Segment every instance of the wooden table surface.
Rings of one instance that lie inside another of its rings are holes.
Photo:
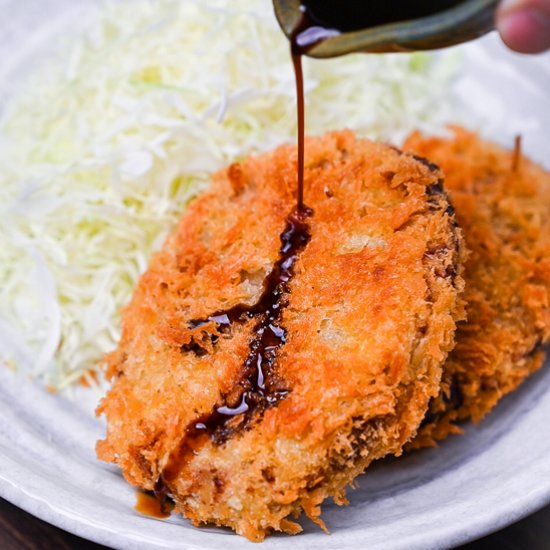
[[[37,519],[0,498],[0,550],[101,550],[107,548],[95,544],[65,532]],[[527,518],[499,532],[459,548],[462,550],[550,550],[550,505],[542,510]]]

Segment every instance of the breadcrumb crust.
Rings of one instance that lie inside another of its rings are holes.
[[[501,398],[518,387],[522,381],[541,366],[545,356],[543,348],[550,338],[550,173],[526,158],[515,159],[514,153],[482,139],[474,133],[455,126],[451,138],[425,137],[418,133],[411,135],[404,148],[427,157],[440,166],[445,175],[445,186],[456,209],[456,218],[463,230],[468,253],[464,276],[466,284],[464,298],[467,303],[467,320],[459,324],[456,336],[456,346],[445,365],[440,395],[431,403],[426,422],[411,447],[432,446],[452,433],[460,433],[459,421],[470,419],[477,423],[494,407]]]

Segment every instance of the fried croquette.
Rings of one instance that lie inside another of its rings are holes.
[[[387,455],[399,455],[424,418],[430,400],[438,395],[443,364],[453,345],[456,320],[461,314],[461,236],[435,166],[385,145],[357,139],[351,132],[337,132],[306,140],[305,197],[309,209],[295,214],[296,148],[289,146],[234,164],[214,176],[210,190],[195,200],[160,252],[153,257],[123,315],[123,333],[117,349],[105,359],[113,387],[97,409],[108,420],[107,437],[96,446],[99,458],[118,464],[127,480],[137,487],[171,495],[176,509],[196,525],[207,523],[228,527],[257,542],[273,531],[298,533],[302,527],[288,516],[298,517],[302,511],[322,527],[320,504],[328,497],[345,504],[345,488],[374,460]]]
[[[426,138],[415,132],[407,141],[406,148],[428,158],[439,165],[445,174],[445,187],[456,210],[456,217],[462,229],[469,254],[465,263],[465,299],[467,303],[467,321],[459,323],[456,338],[456,346],[445,365],[441,393],[433,402],[417,439],[412,444],[413,448],[431,445],[450,434],[461,432],[457,421],[468,419],[478,422],[493,408],[502,397],[517,388],[522,381],[542,365],[544,358],[543,347],[550,337],[550,175],[544,169],[518,154],[482,140],[475,134],[460,128],[454,128],[454,138]]]

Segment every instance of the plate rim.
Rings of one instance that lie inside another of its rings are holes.
[[[421,550],[451,548],[474,541],[496,532],[533,514],[550,503],[550,483],[538,491],[528,491],[523,501],[502,498],[499,502],[510,503],[508,506],[494,507],[491,515],[484,515],[482,521],[471,530],[448,523],[447,528],[440,531],[427,546],[426,541],[407,542],[406,548],[413,550]],[[109,530],[104,526],[95,525],[93,529],[82,519],[75,518],[56,510],[50,506],[46,498],[26,493],[0,475],[0,497],[26,512],[47,523],[76,536],[105,546],[122,550],[140,548],[141,546],[122,532]],[[181,547],[190,550],[219,550],[216,548],[202,545],[198,546],[192,543]],[[289,545],[295,537],[288,536]],[[158,544],[157,548],[164,548],[163,544]],[[151,544],[147,543],[147,548],[152,548]],[[243,537],[243,543],[248,541]]]

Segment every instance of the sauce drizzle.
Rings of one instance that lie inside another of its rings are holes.
[[[296,90],[297,114],[298,169],[297,208],[298,213],[304,208],[304,166],[305,116],[302,56],[312,47],[319,42],[327,38],[341,34],[338,30],[316,25],[309,15],[303,3],[301,7],[302,16],[292,33],[290,39],[290,47],[295,76]]]
[[[253,305],[239,304],[227,310],[217,311],[206,319],[190,321],[191,326],[197,327],[213,321],[222,334],[231,323],[239,323],[258,316],[249,345],[249,352],[244,362],[242,377],[238,385],[240,396],[236,402],[225,401],[189,424],[179,445],[171,454],[155,488],[155,493],[160,502],[165,502],[169,492],[169,485],[175,481],[190,456],[210,439],[216,444],[222,444],[238,431],[245,429],[268,408],[276,404],[287,395],[288,391],[277,376],[274,368],[278,350],[285,344],[287,332],[281,324],[282,313],[288,304],[289,285],[294,273],[294,268],[298,255],[307,245],[310,239],[309,225],[306,220],[313,214],[309,208],[294,211],[287,217],[286,226],[282,233],[278,260],[265,280],[263,291],[257,303]]]
[[[303,207],[304,165],[304,143],[305,123],[304,100],[302,58],[301,54],[292,51],[292,59],[294,68],[295,76],[297,99],[297,128],[298,150],[298,169],[297,202],[297,210],[300,211]]]

